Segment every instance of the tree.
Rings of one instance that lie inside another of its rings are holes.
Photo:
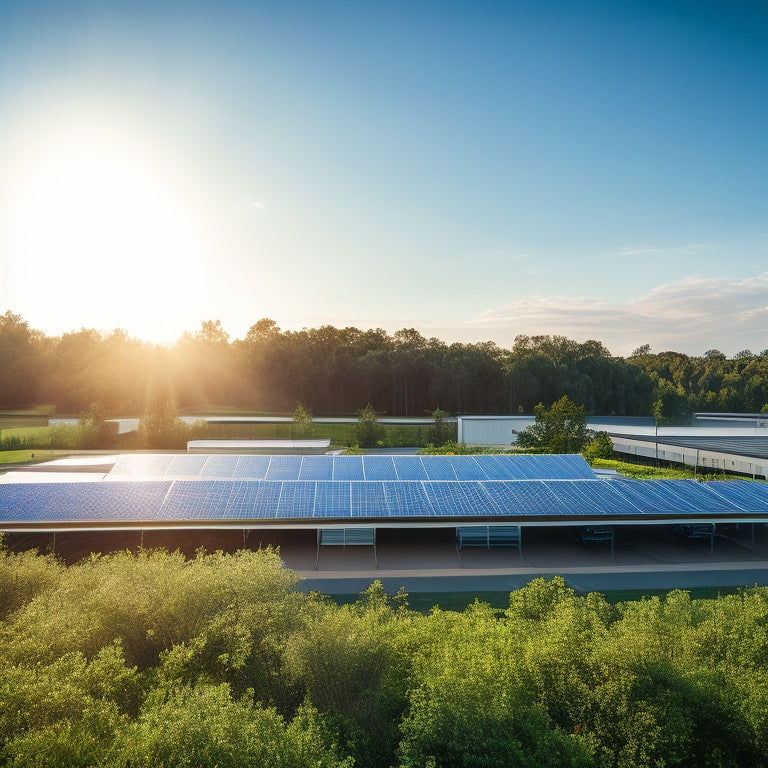
[[[594,435],[586,426],[586,418],[584,406],[578,406],[565,395],[547,409],[540,402],[534,409],[535,423],[519,433],[517,443],[522,449],[553,453],[579,453]]]
[[[304,438],[310,436],[313,431],[313,416],[311,411],[305,408],[301,402],[297,402],[296,407],[292,416],[293,421],[292,426],[292,437],[296,439]]]
[[[438,408],[431,413],[434,422],[427,431],[427,442],[436,447],[442,446],[452,438],[453,432],[451,425],[446,422],[447,413]]]
[[[588,442],[584,449],[583,454],[588,460],[597,459],[611,459],[614,455],[614,450],[612,440],[606,431],[599,431],[592,440]]]
[[[384,427],[378,423],[376,411],[370,402],[365,407],[358,412],[358,422],[355,426],[355,433],[359,446],[365,448],[375,447],[379,441],[383,439],[385,432]]]
[[[646,343],[633,350],[631,357],[650,355],[651,351],[651,345]]]

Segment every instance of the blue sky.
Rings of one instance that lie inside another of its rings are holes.
[[[72,3],[65,1],[0,4],[0,310],[11,309],[48,334],[90,326],[165,341],[217,317],[234,338],[263,316],[271,317],[284,329],[323,325],[417,329],[449,341],[491,340],[510,347],[516,335],[546,333],[601,340],[619,356],[642,344],[696,354],[715,347],[727,353],[768,348],[768,10],[764,3],[514,2],[314,3]]]

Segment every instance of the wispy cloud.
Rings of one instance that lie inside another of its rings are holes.
[[[757,353],[768,346],[768,271],[746,279],[722,277],[694,276],[661,285],[640,296],[624,301],[593,297],[561,296],[529,296],[483,312],[463,325],[465,337],[492,338],[503,346],[511,346],[517,334],[561,334],[578,340],[599,339],[615,354],[625,355],[640,344],[649,343],[656,352],[671,349],[692,354],[701,354],[708,349],[717,348],[729,355],[748,347]]]
[[[631,247],[624,247],[609,255],[621,257],[644,256],[648,257],[687,256],[695,255],[713,247],[707,244],[690,244],[674,247],[637,246]]]
[[[258,200],[254,200],[249,203],[249,206],[258,209],[262,209],[266,206],[260,201]]]

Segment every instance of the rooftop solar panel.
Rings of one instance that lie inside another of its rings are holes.
[[[389,517],[390,509],[385,496],[382,482],[357,482],[351,483],[351,503],[352,517]]]
[[[302,481],[318,481],[316,480],[329,481],[333,479],[333,462],[331,457],[323,456],[304,456],[302,462],[299,477],[298,479]]]
[[[590,481],[570,480],[561,481],[544,481],[545,487],[557,498],[558,502],[567,508],[569,514],[591,515],[620,514],[629,507],[631,512],[637,513],[637,509],[633,507],[613,489],[610,484],[599,480]]]
[[[266,476],[267,471],[270,463],[270,457],[257,455],[243,455],[245,456],[227,457],[236,459],[236,467],[233,474],[233,478],[252,480],[263,480]]]
[[[390,510],[396,510],[396,514],[404,516],[430,516],[435,514],[425,491],[422,483],[417,481],[402,481],[398,482],[387,482],[383,484],[384,492]]]
[[[337,456],[333,458],[333,481],[361,481],[365,479],[363,468],[362,456]]]
[[[747,512],[754,512],[763,513],[768,512],[768,486],[756,483],[744,481],[709,481],[702,484],[710,491],[730,505]]]
[[[113,481],[109,483],[100,482],[67,484],[56,483],[46,484],[7,484],[0,487],[0,507],[3,521],[16,523],[25,522],[39,523],[131,521],[153,519],[171,485],[170,481],[154,481],[138,483]]]
[[[199,476],[204,467],[207,459],[207,455],[201,455],[188,454],[173,456],[166,472],[166,476],[172,477],[189,476]]]
[[[164,477],[174,456],[166,454],[126,454],[118,457],[108,476],[109,480],[120,479],[124,476],[151,477]]]
[[[309,519],[314,516],[315,482],[283,482],[277,512],[277,516],[282,519]]]
[[[428,478],[422,459],[418,456],[398,456],[395,465],[397,480],[402,481],[427,480]]]
[[[484,491],[478,483],[436,482],[426,482],[424,487],[432,509],[436,515],[443,517],[478,516],[492,516],[501,514],[501,508],[494,500],[492,495]]]
[[[316,487],[314,516],[320,518],[333,518],[340,517],[347,518],[351,516],[351,491],[349,482],[317,482]]]
[[[183,521],[226,519],[228,503],[232,488],[232,483],[225,481],[197,481],[175,480],[162,505],[162,511],[163,519]]]
[[[228,502],[227,513],[229,517],[236,519],[276,519],[282,488],[282,483],[253,480],[235,482]]]
[[[226,455],[213,454],[207,456],[205,464],[200,472],[200,477],[205,478],[217,478],[228,479],[233,478],[237,465],[237,461],[231,460],[239,458]]]
[[[265,479],[271,481],[298,480],[301,468],[302,456],[285,455],[287,456],[271,456]]]
[[[522,515],[533,516],[568,515],[568,506],[552,492],[543,481],[513,481],[509,482],[495,481],[483,484],[483,489],[493,498],[503,514],[518,516]]]
[[[424,456],[422,459],[425,470],[430,481],[454,481],[457,479],[451,462],[448,457],[438,456]]]
[[[447,458],[453,469],[456,478],[461,481],[484,480],[489,479],[474,456],[465,457],[459,456],[447,457]]]
[[[392,456],[380,456],[370,455],[363,457],[363,464],[365,479],[370,480],[392,481],[397,479],[394,462]]]

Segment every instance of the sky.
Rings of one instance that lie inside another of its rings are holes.
[[[283,331],[328,325],[395,330],[412,327],[448,342],[492,341],[509,349],[517,335],[559,334],[580,341],[599,339],[617,356],[644,345],[699,355],[715,347],[730,356],[747,348],[757,353],[768,347],[768,9],[764,2],[475,1],[194,2],[0,0],[0,313],[10,310],[49,336],[89,327],[167,343],[217,318],[232,338],[242,338],[258,319],[270,316]]]

